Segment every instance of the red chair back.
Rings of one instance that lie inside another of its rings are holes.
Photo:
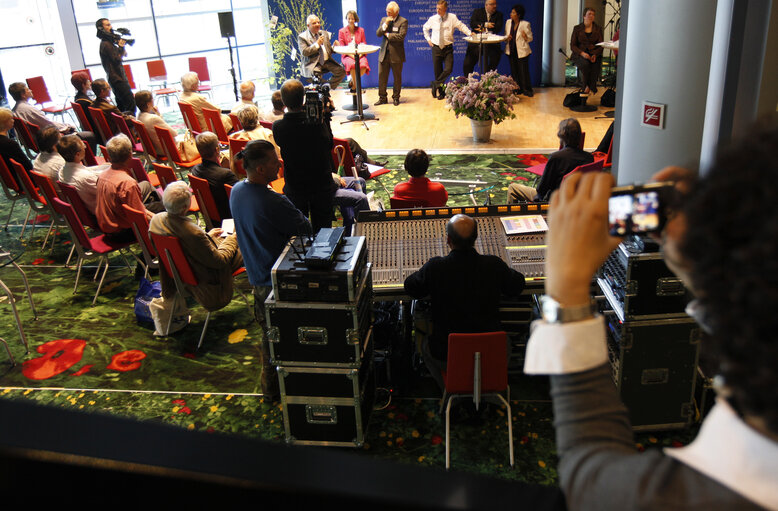
[[[209,82],[210,78],[207,61],[207,57],[189,57],[189,70],[198,74],[200,82]]]
[[[84,250],[89,251],[93,250],[91,240],[83,226],[82,220],[78,216],[73,206],[57,198],[52,201],[52,206],[55,212],[63,216],[71,232],[76,239],[77,242]]]
[[[207,108],[203,108],[202,111],[207,125],[207,129],[216,134],[218,139],[221,144],[228,144],[228,136],[221,118],[221,113],[217,110]]]
[[[163,60],[154,60],[152,61],[148,61],[146,62],[148,73],[150,79],[156,81],[165,81],[167,78],[167,74],[165,65]]]
[[[411,209],[416,208],[429,207],[429,203],[421,199],[404,199],[392,196],[390,198],[390,205],[391,209]]]
[[[236,114],[230,112],[229,116],[231,120],[232,124],[234,130],[237,131],[243,130],[242,124],[241,124],[239,119]]]
[[[204,213],[211,224],[215,221],[220,222],[222,221],[209,184],[207,180],[188,174],[189,183],[199,204],[200,211]]]
[[[43,104],[52,102],[51,98],[44,79],[41,75],[37,77],[29,78],[26,79],[26,83],[33,93],[33,96],[37,104]]]
[[[145,212],[136,210],[125,204],[122,204],[123,207],[128,220],[132,223],[136,238],[141,247],[144,252],[144,255],[148,255],[147,262],[157,256],[155,249],[149,236],[149,221],[146,216]]]
[[[138,120],[130,118],[129,120],[136,134],[140,140],[142,146],[147,154],[151,156],[153,159],[162,160],[166,159],[166,156],[157,154],[155,147],[144,124]]]
[[[28,199],[43,205],[47,203],[46,199],[40,195],[39,190],[35,187],[27,170],[20,164],[11,158],[10,162],[16,173]],[[32,202],[30,206],[33,206]]]
[[[83,131],[88,131],[93,132],[95,131],[90,122],[87,116],[81,105],[75,102],[71,102],[71,106],[75,112]]]
[[[272,131],[272,127],[273,123],[269,121],[260,120],[258,121],[261,126]]]
[[[170,131],[166,128],[158,126],[155,126],[155,130],[161,143],[168,153],[174,163],[191,163],[184,160],[178,150],[177,146]]]
[[[85,156],[84,161],[85,165],[90,166],[95,166],[101,164],[97,159],[95,155],[89,145],[85,143]]]
[[[88,209],[83,200],[78,193],[77,189],[73,186],[59,181],[58,184],[63,195],[71,205],[75,211],[82,224],[95,230],[99,230],[96,218]]]
[[[244,149],[249,141],[247,140],[239,140],[232,138],[228,139],[230,148],[231,160],[234,169],[237,174],[241,176],[246,176],[245,170],[243,166],[242,160],[238,160],[234,157],[239,152]]]
[[[107,121],[106,117],[101,109],[93,107],[88,107],[89,112],[101,138],[103,143],[107,143],[108,140],[113,137],[114,133]]]
[[[190,265],[184,254],[179,241],[176,237],[157,234],[153,232],[149,232],[150,236],[158,254],[160,261],[164,266],[169,275],[173,276],[177,274],[183,283],[193,286],[197,286],[198,282]]]
[[[145,181],[150,182],[148,174],[141,160],[138,158],[132,157],[130,163],[130,167],[134,178],[139,182]]]
[[[15,192],[19,195],[23,194],[24,192],[16,178],[15,178],[6,164],[4,158],[0,155],[0,178],[5,188],[6,188]],[[8,191],[6,191],[6,196],[11,200],[16,195],[9,196]]]
[[[475,353],[480,352],[481,393],[504,391],[508,385],[508,377],[507,373],[508,365],[507,336],[504,332],[472,333],[453,333],[449,335],[448,346],[447,369],[445,375],[445,384],[447,393],[472,393],[474,388]]]
[[[233,186],[228,184],[225,184],[224,186],[227,197],[228,201],[229,200]]]
[[[32,125],[19,117],[13,115],[14,123],[14,127],[22,142],[31,152],[38,153],[39,149],[33,131]]]
[[[204,129],[200,124],[199,120],[192,105],[183,101],[179,101],[178,105],[182,113],[185,123],[189,129],[193,132],[200,133],[204,131]]]
[[[600,159],[588,164],[581,165],[575,168],[563,177],[563,181],[573,174],[577,172],[583,173],[588,172],[597,171],[601,171],[603,168],[604,160]]]
[[[79,73],[85,73],[88,77],[91,82],[92,80],[92,78],[91,73],[89,69],[78,69],[80,70],[75,70],[71,71],[71,76],[72,76]]]
[[[97,145],[100,150],[102,156],[106,162],[110,162],[110,157],[107,151],[107,148],[103,145]]]
[[[153,163],[153,167],[156,173],[160,180],[160,183],[163,189],[164,189],[171,183],[178,180],[175,175],[174,170],[169,166],[161,164]]]
[[[31,170],[29,173],[33,182],[42,193],[47,203],[51,204],[54,198],[60,198],[51,179],[47,175],[35,170]]]
[[[131,66],[128,64],[123,64],[123,68],[125,72],[126,77],[131,90],[135,90],[137,88],[135,83]]]
[[[339,160],[336,148],[338,145],[345,149],[343,164],[347,176],[352,176],[352,169],[355,165],[353,156],[347,140],[338,138],[333,138],[333,144],[332,157],[335,168],[338,166]]]

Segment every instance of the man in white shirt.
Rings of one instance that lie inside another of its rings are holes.
[[[434,72],[435,78],[431,83],[432,96],[441,100],[445,98],[445,80],[450,76],[453,69],[453,56],[454,30],[458,29],[467,36],[471,36],[471,30],[452,13],[447,12],[448,4],[447,0],[437,0],[437,14],[431,17],[423,26],[423,35],[432,49]]]
[[[253,82],[249,80],[241,83],[239,88],[241,97],[240,101],[235,104],[231,110],[231,113],[235,113],[239,110],[246,106],[258,106],[254,99],[255,95],[255,86]]]
[[[100,173],[110,167],[110,163],[91,167],[84,166],[82,161],[85,156],[85,145],[76,135],[66,135],[59,140],[58,151],[66,162],[59,172],[58,181],[74,186],[89,211],[94,215],[97,195],[97,181]]]
[[[33,162],[33,169],[47,176],[54,182],[55,186],[59,171],[63,166],[65,162],[62,157],[57,151],[57,144],[61,136],[56,126],[48,125],[39,131],[37,135],[37,141],[40,152]]]

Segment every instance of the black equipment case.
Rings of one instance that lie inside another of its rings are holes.
[[[314,367],[319,366],[346,368],[360,367],[362,352],[361,340],[364,340],[372,323],[372,290],[371,267],[369,262],[365,268],[355,302],[341,303],[309,302],[292,302],[276,301],[273,293],[265,301],[271,362],[275,365],[289,365]]]

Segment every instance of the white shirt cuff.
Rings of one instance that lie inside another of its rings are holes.
[[[604,321],[602,317],[597,316],[586,320],[563,324],[549,324],[542,320],[534,321],[531,328],[531,334],[526,349],[524,372],[528,374],[564,374],[580,372],[592,369],[608,362],[608,354],[605,338]]]

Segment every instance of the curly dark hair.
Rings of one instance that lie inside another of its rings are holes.
[[[772,114],[756,123],[746,136],[721,150],[710,172],[700,180],[687,199],[684,209],[687,219],[687,231],[679,248],[684,259],[691,263],[691,280],[699,299],[705,310],[707,322],[714,333],[709,342],[703,344],[703,355],[719,364],[718,373],[731,393],[729,401],[740,414],[761,417],[771,432],[778,434],[778,316],[778,181],[778,161],[775,151],[778,146],[778,115]]]

